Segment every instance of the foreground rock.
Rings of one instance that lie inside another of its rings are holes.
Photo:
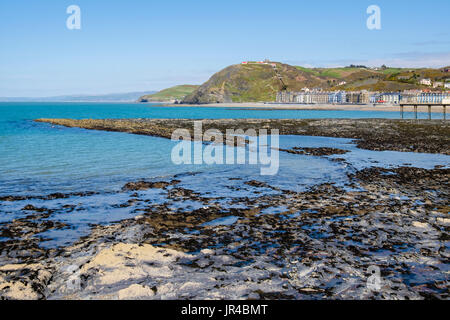
[[[233,206],[224,205],[223,198],[206,198],[178,186],[176,180],[168,184],[151,186],[155,188],[163,187],[171,201],[179,202],[198,201],[204,204],[202,208],[187,210],[149,203],[135,218],[107,226],[94,226],[90,235],[71,246],[29,257],[14,254],[23,248],[12,247],[2,248],[2,255],[17,258],[0,266],[0,297],[7,299],[434,299],[449,299],[448,273],[449,211],[449,169],[428,170],[404,167],[396,169],[371,168],[351,174],[353,189],[344,189],[327,183],[303,192],[284,191],[255,198],[244,197],[232,199]],[[380,269],[379,288],[375,290],[367,284],[374,268]],[[253,188],[267,189],[269,185],[253,180],[242,182]],[[145,201],[144,194],[136,193],[129,196]]]
[[[299,135],[336,137],[356,139],[357,146],[364,149],[381,151],[388,150],[409,152],[438,153],[450,155],[450,126],[447,121],[372,119],[329,119],[307,120],[303,119],[279,120],[226,119],[222,120],[202,120],[204,131],[211,129],[217,129],[224,133],[229,129],[278,129],[282,135]],[[130,119],[118,120],[114,119],[96,120],[89,119],[83,120],[61,119],[39,119],[35,121],[70,127],[78,127],[87,129],[122,132],[162,137],[170,139],[174,130],[180,128],[188,129],[193,137],[193,120],[179,119]]]
[[[348,153],[350,151],[341,149],[324,147],[316,148],[303,148],[295,147],[291,149],[280,149],[280,151],[288,152],[288,153],[301,155],[320,156],[326,156],[339,154],[340,155]]]

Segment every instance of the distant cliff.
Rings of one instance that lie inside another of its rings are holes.
[[[168,88],[153,94],[141,96],[138,100],[138,102],[167,101],[167,102],[171,101],[180,100],[184,99],[185,97],[195,91],[199,86],[195,85],[180,85],[174,87]]]
[[[43,97],[0,97],[0,102],[134,102],[140,97],[144,95],[151,95],[157,91],[146,91],[144,92],[139,92],[119,93],[99,95],[67,95],[63,96]]]

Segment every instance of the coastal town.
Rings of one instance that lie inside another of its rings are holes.
[[[327,91],[320,88],[305,88],[298,92],[288,91],[281,91],[277,93],[276,102],[279,103],[307,104],[388,104],[397,105],[403,103],[432,104],[443,103],[443,101],[450,98],[450,91],[431,92],[430,90],[407,90],[400,92],[373,92],[365,90],[357,91]]]
[[[276,102],[281,103],[312,104],[390,104],[394,105],[404,103],[410,103],[425,104],[429,103],[434,104],[443,103],[443,101],[450,98],[450,77],[437,81],[427,78],[418,79],[414,81],[418,86],[424,86],[429,87],[424,89],[414,89],[392,92],[384,92],[364,90],[357,91],[335,90],[325,90],[319,87],[315,88],[304,87],[299,91],[294,91],[282,90],[277,93]],[[388,68],[384,66],[380,68],[368,68],[364,66],[355,66],[364,69],[379,70]],[[397,80],[410,80],[409,75],[404,78],[400,75]],[[336,85],[341,86],[347,85],[347,81],[341,81]],[[444,68],[443,72],[450,73],[450,68]]]

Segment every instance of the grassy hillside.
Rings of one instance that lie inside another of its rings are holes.
[[[329,68],[311,68],[297,67],[298,69],[311,74],[325,81],[328,86],[320,86],[324,89],[337,90],[345,90],[349,91],[354,90],[389,91],[398,91],[408,89],[421,89],[426,88],[418,83],[420,79],[429,78],[433,81],[442,81],[450,77],[450,73],[444,71],[449,68],[435,69],[420,69],[384,68],[377,70],[367,68],[357,67]],[[341,84],[344,80],[346,84]]]
[[[303,87],[314,88],[320,88],[326,90],[344,90],[348,91],[359,90],[382,91],[399,91],[407,89],[420,89],[429,88],[419,84],[420,79],[429,78],[433,81],[439,81],[450,78],[450,73],[444,70],[448,68],[436,69],[405,69],[384,67],[376,70],[360,66],[356,66],[337,68],[308,68],[272,62],[276,65],[276,69],[270,64],[242,64],[230,66],[213,75],[207,82],[185,97],[183,103],[199,104],[206,103],[249,102],[275,102],[277,92],[285,88],[289,91],[300,91]]]
[[[283,83],[291,90],[300,90],[305,87],[314,87],[324,84],[323,80],[308,72],[303,71],[295,67],[286,64],[276,63],[276,70],[270,65],[263,65],[253,64],[245,65],[241,64],[228,67],[215,74],[205,83],[190,95],[185,98],[183,102],[188,103],[244,102],[275,101],[277,92],[281,90],[283,86],[277,75],[281,75]]]
[[[154,94],[149,95],[145,95],[139,98],[139,102],[162,101],[167,101],[180,100],[195,91],[199,86],[195,85],[180,85],[166,89],[165,89]]]

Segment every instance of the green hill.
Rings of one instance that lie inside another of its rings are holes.
[[[154,94],[146,95],[139,98],[139,102],[163,101],[168,101],[181,100],[196,90],[200,86],[194,85],[180,85],[162,90]]]
[[[374,69],[362,67],[326,68],[310,68],[296,67],[302,70],[311,73],[327,82],[327,86],[321,87],[324,89],[354,91],[360,90],[379,91],[398,91],[410,89],[423,89],[428,87],[419,84],[420,79],[427,78],[433,81],[442,81],[450,77],[449,73],[445,71],[448,67],[439,69],[421,68],[423,69],[401,68],[384,68]]]
[[[184,98],[182,103],[195,104],[243,102],[272,102],[276,100],[276,95],[280,90],[299,91],[303,88],[320,88],[324,90],[344,90],[349,91],[358,90],[381,91],[399,91],[407,89],[419,89],[430,88],[419,84],[420,79],[429,78],[433,81],[440,81],[450,78],[449,68],[433,69],[405,69],[384,67],[375,69],[362,66],[354,66],[338,68],[308,68],[275,62],[264,64],[257,63],[233,65],[228,67],[215,74],[206,82]]]
[[[212,103],[235,102],[244,102],[275,101],[277,92],[283,89],[283,83],[291,90],[300,90],[304,87],[312,87],[321,85],[324,81],[314,75],[289,65],[280,63],[276,63],[276,70],[269,64],[242,64],[230,66],[213,75],[210,79],[191,94],[184,99],[182,103]],[[283,82],[280,81],[278,75],[280,75]]]

